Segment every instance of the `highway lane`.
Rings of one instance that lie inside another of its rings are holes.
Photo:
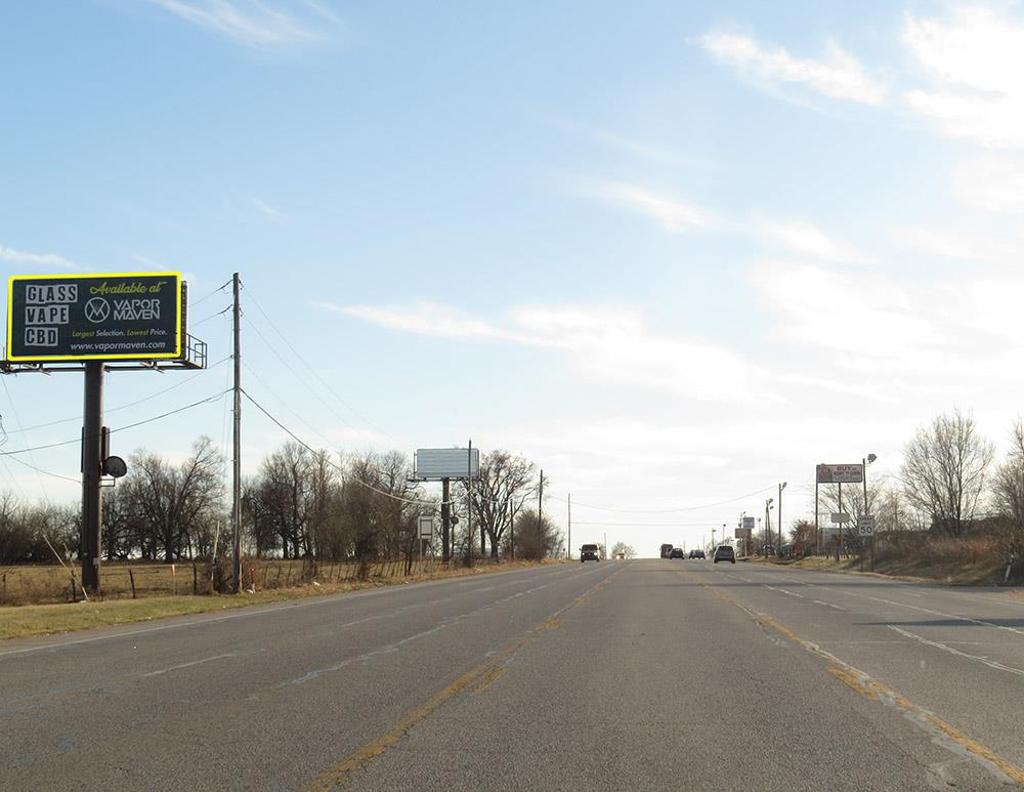
[[[804,790],[1005,789],[1024,779],[1019,717],[1024,666],[1024,605],[999,595],[745,564],[711,566],[710,562],[656,560],[560,566],[421,584],[131,628],[0,644],[0,789],[165,789],[171,785],[199,789],[744,789]]]

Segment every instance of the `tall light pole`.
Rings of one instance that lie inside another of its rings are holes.
[[[781,482],[778,487],[778,539],[779,537],[777,553],[780,551],[783,544],[783,536],[782,499],[782,491],[787,487],[787,482]]]
[[[868,515],[867,466],[871,464],[878,458],[875,454],[871,453],[862,459],[862,471],[863,493],[864,498],[862,512],[864,516]],[[873,543],[874,539],[872,530],[870,541],[870,547],[871,551],[870,555],[869,568],[873,570]],[[864,559],[862,554],[861,559]]]
[[[770,510],[773,508],[774,498],[769,498],[766,500],[765,511],[765,531],[768,545],[771,545],[772,541],[772,532],[770,518]]]

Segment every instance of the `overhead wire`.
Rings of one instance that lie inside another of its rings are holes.
[[[292,353],[318,381],[321,385],[339,404],[352,413],[355,417],[380,434],[394,440],[398,439],[392,435],[376,426],[344,399],[338,393],[321,374],[299,351],[287,338],[264,308],[256,295],[245,287],[243,282],[243,288],[250,299],[271,328],[284,343]]]
[[[114,407],[104,409],[106,414],[120,411],[146,402],[182,387],[200,377],[205,372],[218,367],[231,359],[230,355],[219,360],[205,369],[197,372],[190,376],[170,386],[133,401]],[[72,422],[80,422],[82,418],[81,414],[30,426],[11,431],[11,434],[26,432]]]
[[[324,461],[344,476],[346,480],[351,480],[374,492],[400,502],[409,504],[436,507],[437,502],[424,500],[407,498],[390,493],[375,486],[351,474],[328,458]],[[320,453],[293,432],[250,395],[245,389],[241,389],[242,395],[268,419],[300,445],[312,453],[316,454]]]
[[[769,486],[746,494],[715,502],[701,505],[660,509],[636,509],[601,506],[579,502],[574,499],[571,505],[601,511],[630,514],[662,514],[697,511],[726,505],[775,490],[775,486]],[[567,498],[550,495],[554,499],[563,502],[567,502]]]

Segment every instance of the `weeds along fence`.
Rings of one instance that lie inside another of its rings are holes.
[[[241,586],[248,591],[259,591],[317,584],[326,587],[359,581],[413,580],[462,565],[462,559],[447,564],[430,557],[411,561],[403,559],[385,559],[362,562],[354,561],[321,562],[310,559],[291,560],[244,558],[241,565]],[[104,562],[101,573],[102,592],[95,599],[107,600],[180,595],[208,595],[229,585],[230,563],[224,560],[216,567],[208,561],[185,561],[173,564],[148,561]],[[0,606],[61,603],[82,600],[79,570],[77,566],[62,567],[58,565],[0,565]],[[476,566],[485,566],[495,562],[483,558],[474,560]]]

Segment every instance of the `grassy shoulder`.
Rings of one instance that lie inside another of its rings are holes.
[[[842,558],[837,562],[834,557],[810,556],[792,561],[779,560],[751,559],[751,563],[763,563],[850,574],[881,576],[915,582],[937,582],[949,585],[993,585],[1001,583],[1005,569],[1005,563],[980,561],[966,564],[963,560],[890,559],[877,561],[872,568],[866,559],[862,565],[858,558]]]
[[[430,580],[485,574],[565,562],[548,560],[539,562],[520,561],[498,564],[482,564],[471,567],[455,567],[408,577],[396,577],[378,580],[307,584],[288,588],[279,588],[236,595],[164,596],[59,604],[0,607],[0,640],[82,630],[98,627],[148,621],[175,616],[210,612],[275,602],[336,594]]]

